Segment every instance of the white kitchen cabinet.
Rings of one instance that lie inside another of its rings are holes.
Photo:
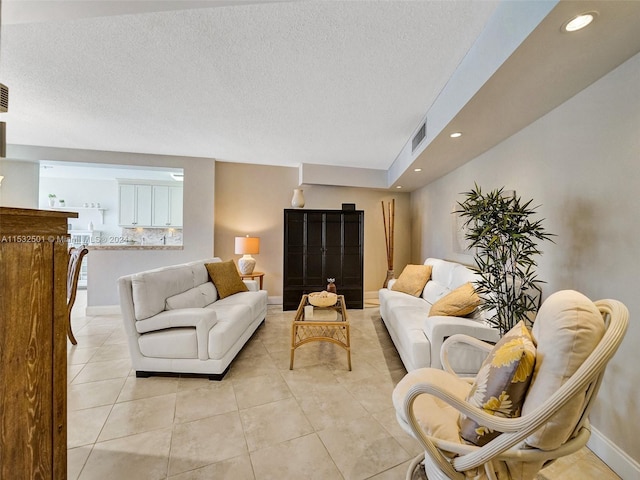
[[[182,227],[183,188],[175,186],[153,185],[153,212],[152,225],[158,227]]]
[[[152,185],[123,184],[119,184],[119,225],[133,227],[147,227],[152,225]]]

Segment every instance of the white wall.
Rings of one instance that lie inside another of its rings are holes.
[[[73,230],[87,230],[90,221],[94,226],[94,230],[102,236],[120,236],[122,229],[118,225],[118,185],[115,179],[100,180],[96,179],[75,179],[48,177],[41,177],[39,191],[39,208],[46,209],[50,208],[48,202],[48,194],[52,193],[56,195],[56,200],[65,199],[66,208],[79,213],[78,219],[69,219]],[[99,203],[104,210],[104,224],[100,213],[96,210],[85,210],[81,209],[75,210],[71,207],[82,207],[84,203],[93,203]]]
[[[27,208],[38,208],[39,165],[37,162],[25,161],[13,161],[9,159],[0,159],[0,175],[4,176],[0,189],[0,206]]]
[[[184,168],[184,203],[183,250],[92,250],[87,257],[88,268],[87,303],[89,307],[113,306],[119,304],[116,281],[120,276],[162,266],[185,262],[213,256],[214,240],[214,195],[215,163],[213,159],[203,158],[82,150],[12,145],[8,145],[8,157],[33,161],[42,160],[151,167]]]
[[[627,464],[640,463],[640,444],[637,440],[637,426],[640,421],[640,375],[637,346],[640,342],[640,297],[638,293],[638,274],[640,270],[638,206],[637,192],[640,188],[640,53],[547,115],[476,159],[412,195],[413,262],[429,256],[450,258],[471,264],[472,257],[454,253],[450,212],[455,201],[476,182],[484,189],[499,188],[514,189],[524,199],[534,199],[548,232],[557,234],[555,244],[543,243],[544,253],[539,263],[539,277],[548,283],[543,286],[544,296],[561,289],[577,289],[593,299],[614,298],[624,302],[630,310],[630,325],[624,342],[609,366],[591,418],[593,425],[614,444],[632,458]],[[602,458],[614,468],[619,458]],[[600,455],[606,457],[608,451],[600,451]]]

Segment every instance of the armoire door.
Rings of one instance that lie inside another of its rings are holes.
[[[363,308],[363,211],[323,210],[288,210],[284,211],[284,233],[283,308],[287,310],[296,309],[303,294],[326,289],[327,278],[335,278],[335,282],[340,294],[344,294],[348,308]]]

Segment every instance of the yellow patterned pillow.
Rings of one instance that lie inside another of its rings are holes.
[[[533,374],[536,354],[536,350],[528,330],[523,321],[521,321],[502,337],[482,364],[471,390],[467,397],[467,401],[493,415],[509,418],[520,416],[521,408]],[[460,414],[460,435],[464,440],[479,446],[485,445],[501,433],[480,425],[472,419]]]
[[[225,262],[218,262],[205,264],[208,273],[218,292],[219,298],[222,299],[233,294],[241,292],[248,291],[247,287],[240,277],[234,262],[230,260]]]
[[[466,283],[452,291],[448,294],[436,301],[432,306],[429,312],[429,316],[456,316],[463,317],[472,313],[480,304],[481,300],[471,283]]]
[[[428,265],[406,265],[401,274],[394,284],[392,285],[391,290],[398,291],[417,297],[421,295],[424,287],[431,277],[432,266]]]

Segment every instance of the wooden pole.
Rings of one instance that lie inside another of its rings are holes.
[[[395,204],[395,199],[392,199],[385,211],[384,201],[382,201],[382,209],[385,238],[387,262],[387,274],[383,285],[383,289],[387,287],[389,280],[394,278],[393,265],[394,243]],[[387,219],[387,213],[388,215],[388,222]]]

